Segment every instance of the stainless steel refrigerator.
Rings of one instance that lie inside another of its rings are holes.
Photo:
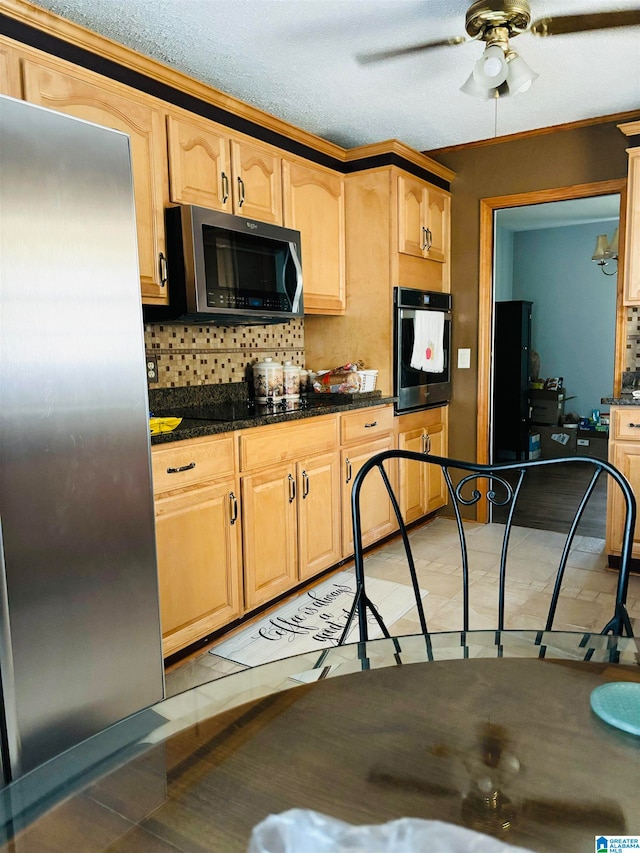
[[[148,405],[129,136],[11,98],[0,97],[0,569],[1,754],[5,781],[15,779],[72,746],[162,698],[163,678],[151,480]]]

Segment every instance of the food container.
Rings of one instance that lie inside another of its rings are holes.
[[[308,390],[309,372],[305,369],[301,369],[299,373],[300,387],[300,395],[306,395]]]
[[[300,396],[300,371],[297,365],[292,364],[290,361],[285,361],[283,369],[283,376],[284,398],[288,400],[298,400]]]
[[[283,365],[267,356],[264,360],[253,365],[253,371],[255,402],[262,403],[277,402],[282,398],[284,381],[283,370]]]

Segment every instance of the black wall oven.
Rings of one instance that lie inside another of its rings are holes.
[[[397,287],[394,290],[394,395],[398,398],[395,405],[397,414],[444,404],[451,399],[451,295],[447,293],[426,291]]]

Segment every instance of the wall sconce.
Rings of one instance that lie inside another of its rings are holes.
[[[610,276],[617,274],[618,250],[618,228],[615,228],[611,241],[609,242],[606,233],[597,237],[596,245],[592,260],[598,264],[605,275]],[[605,268],[607,264],[612,261],[616,261],[616,268],[611,272],[607,272]]]

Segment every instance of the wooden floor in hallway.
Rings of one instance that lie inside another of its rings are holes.
[[[527,473],[519,499],[514,518],[516,526],[560,532],[567,531],[593,472],[593,468],[589,464],[571,463],[560,463],[552,466],[530,469]],[[584,536],[605,538],[606,522],[607,485],[605,476],[601,475],[577,532]],[[499,523],[506,523],[508,508],[495,507],[492,520]],[[514,484],[518,474],[514,473],[508,478]]]

